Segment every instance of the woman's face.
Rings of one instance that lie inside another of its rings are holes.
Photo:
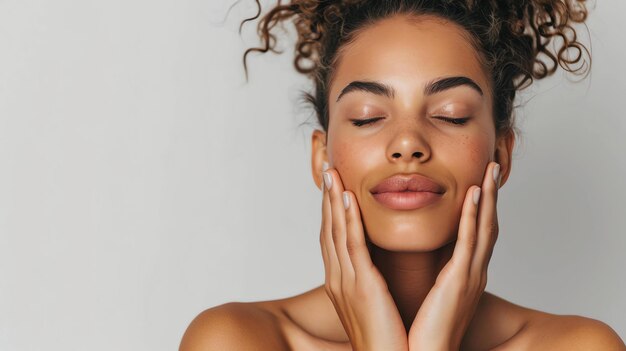
[[[410,20],[404,16],[396,16],[380,21],[361,32],[351,44],[343,47],[338,65],[329,92],[329,125],[325,152],[329,165],[337,170],[346,189],[354,193],[360,206],[365,232],[376,246],[393,251],[432,251],[456,239],[463,200],[471,184],[481,185],[489,161],[499,161],[495,154],[497,145],[492,112],[492,100],[488,79],[482,70],[473,48],[463,35],[463,29],[455,24],[431,17]],[[384,179],[397,174],[409,175],[415,173],[428,177],[446,190],[436,201],[424,207],[406,210],[393,209],[378,202],[370,190]],[[425,85],[446,77],[466,77],[475,83],[482,92],[467,84],[458,85],[429,94],[425,93]],[[379,87],[368,88],[364,83],[341,93],[353,81],[380,83],[394,92],[385,92]],[[383,116],[369,125],[355,126],[351,119],[368,119]],[[438,117],[455,118],[470,117],[464,125],[453,124]]]

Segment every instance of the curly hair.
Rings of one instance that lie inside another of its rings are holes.
[[[552,75],[559,66],[569,72],[586,77],[590,70],[591,58],[589,50],[578,41],[572,23],[584,23],[588,14],[584,0],[337,0],[292,0],[287,5],[280,1],[260,19],[257,30],[261,40],[261,47],[248,48],[242,57],[247,81],[248,75],[246,56],[253,51],[264,53],[268,51],[279,53],[276,49],[276,36],[272,31],[278,24],[291,20],[297,31],[294,65],[297,71],[314,80],[314,93],[304,92],[304,100],[313,106],[319,123],[325,132],[328,127],[328,91],[344,45],[353,41],[362,30],[384,18],[401,14],[416,17],[422,15],[434,15],[457,23],[469,33],[468,39],[479,54],[481,66],[489,73],[493,99],[493,117],[497,135],[514,131],[515,127],[513,112],[516,92],[531,85],[534,80]],[[262,12],[259,0],[255,0],[258,7],[256,15],[241,22],[240,31],[244,23],[258,18]],[[555,47],[555,38],[560,38],[560,47],[551,51],[548,45],[552,42]],[[574,58],[569,58],[569,48],[577,52]],[[588,65],[583,53],[589,58]]]

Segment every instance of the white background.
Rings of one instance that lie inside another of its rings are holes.
[[[187,325],[201,310],[230,301],[256,301],[291,296],[324,283],[323,266],[319,248],[320,193],[312,181],[310,166],[310,127],[298,124],[315,121],[311,111],[298,101],[300,91],[311,86],[292,69],[292,42],[283,42],[284,55],[249,55],[250,82],[246,85],[240,57],[245,48],[256,44],[254,23],[245,25],[242,38],[237,33],[239,21],[257,12],[252,0],[241,1],[225,19],[229,0],[108,0],[4,0],[0,2],[0,350],[175,350]],[[500,236],[491,263],[487,290],[518,304],[554,313],[583,315],[603,321],[626,337],[626,184],[625,47],[624,1],[601,1],[591,12],[589,26],[593,52],[593,74],[581,83],[571,83],[560,73],[537,84],[520,96],[527,103],[516,112],[524,135],[515,152],[512,176],[499,195]],[[585,29],[578,34],[588,41]]]

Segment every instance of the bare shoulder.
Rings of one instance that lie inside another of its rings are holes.
[[[283,336],[275,315],[253,303],[237,302],[231,302],[208,309],[199,314],[189,325],[182,338],[179,350],[184,351],[231,350],[290,350]]]
[[[483,303],[485,308],[477,316],[476,328],[472,335],[474,339],[467,339],[466,349],[471,350],[515,351],[522,350],[566,350],[570,351],[583,350],[589,350],[626,351],[626,347],[623,341],[615,331],[607,324],[595,319],[573,315],[558,315],[526,307],[513,303],[493,294],[487,293]]]
[[[621,338],[610,326],[603,322],[595,319],[574,315],[558,315],[542,312],[538,312],[529,321],[527,329],[528,342],[528,349],[537,350],[584,350],[588,351],[601,350],[605,350],[626,351],[626,346]]]

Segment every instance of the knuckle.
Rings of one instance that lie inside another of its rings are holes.
[[[477,287],[477,285],[475,281],[471,281],[467,280],[463,285],[461,289],[461,294],[464,296],[473,295]]]
[[[352,240],[348,240],[346,244],[346,248],[349,255],[350,256],[354,256],[361,248],[360,244]]]
[[[345,221],[347,225],[350,225],[352,222],[352,218],[351,211],[347,210],[346,209],[345,217]],[[344,208],[343,206],[343,202],[342,204],[342,208]]]
[[[473,234],[469,235],[468,234],[467,243],[470,249],[472,249],[472,250],[476,248],[478,241],[477,234],[476,236],[474,232]]]
[[[489,229],[491,234],[497,234],[499,230],[498,223],[495,221],[494,220],[491,224]]]

